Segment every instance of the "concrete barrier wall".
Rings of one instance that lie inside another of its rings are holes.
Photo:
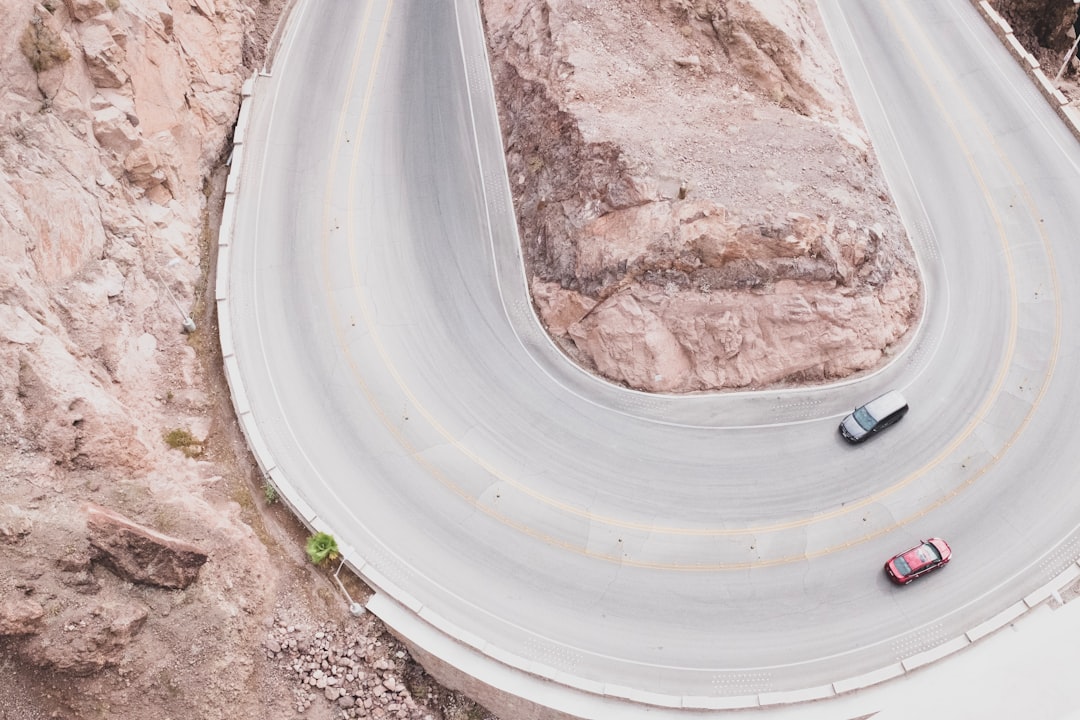
[[[244,178],[245,166],[245,145],[250,123],[254,99],[261,86],[259,82],[270,77],[276,47],[286,24],[301,0],[288,0],[268,50],[267,66],[252,74],[242,85],[237,120],[234,128],[222,216],[218,234],[215,298],[224,373],[230,392],[238,423],[260,471],[263,481],[274,488],[279,498],[309,530],[332,532],[307,504],[276,465],[270,445],[263,436],[252,414],[235,349],[230,286],[238,196]],[[345,558],[349,548],[339,548]]]

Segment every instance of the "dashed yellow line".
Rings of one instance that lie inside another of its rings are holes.
[[[393,363],[382,342],[364,295],[355,241],[358,236],[352,205],[348,206],[346,229],[354,288],[361,316],[372,342],[389,373],[414,408],[449,444],[495,479],[549,507],[591,522],[621,529],[679,536],[723,537],[759,535],[803,527],[841,517],[878,502],[915,481],[952,454],[978,428],[1000,395],[1015,351],[1018,329],[1018,302],[1014,264],[1002,220],[968,148],[907,37],[899,32],[895,15],[887,3],[881,3],[920,76],[945,119],[981,189],[998,230],[1009,280],[1010,309],[1007,346],[990,394],[963,430],[933,459],[888,488],[837,509],[794,520],[759,526],[729,529],[665,527],[608,517],[547,496],[527,485],[503,474],[453,436],[417,399]],[[555,547],[588,557],[637,567],[678,570],[726,570],[773,566],[819,557],[879,537],[926,514],[950,500],[983,476],[1012,446],[1029,423],[1051,380],[1060,345],[1061,301],[1055,291],[1056,312],[1053,351],[1050,366],[1032,408],[1001,450],[967,479],[935,502],[891,525],[842,543],[811,552],[771,559],[724,563],[673,563],[639,560],[628,556],[594,552],[531,527],[481,502],[426,459],[378,404],[345,340],[346,328],[337,306],[328,298],[336,335],[358,387],[387,429],[414,460],[444,486],[498,522]],[[385,7],[357,124],[355,129],[348,197],[355,197],[360,150],[393,1],[389,0]],[[345,114],[342,110],[327,182],[323,221],[323,276],[329,289],[330,198],[343,135]],[[348,97],[352,97],[362,53],[359,43],[350,73]],[[1038,229],[1053,269],[1053,257],[1044,231]],[[989,143],[1004,157],[985,124],[981,125]],[[368,6],[364,20],[365,36],[372,5]],[[1024,192],[1028,208],[1036,209],[1030,195]],[[972,107],[959,87],[956,95]],[[1020,183],[1016,172],[1006,161],[1006,165]],[[1057,275],[1052,273],[1053,286],[1057,288]],[[910,23],[921,34],[918,23]]]

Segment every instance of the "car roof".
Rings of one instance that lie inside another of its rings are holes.
[[[912,570],[915,571],[934,561],[938,560],[936,548],[929,542],[925,542],[903,553],[902,557]],[[933,555],[924,551],[927,547],[931,548]]]
[[[895,390],[891,390],[866,404],[867,411],[876,419],[880,419],[894,412],[907,405],[907,401],[899,391]]]

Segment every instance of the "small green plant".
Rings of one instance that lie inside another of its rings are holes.
[[[335,539],[332,535],[322,532],[318,532],[313,535],[307,540],[306,547],[306,552],[311,562],[317,565],[322,563],[327,560],[333,561],[339,557],[338,547]]]
[[[71,55],[70,51],[63,39],[54,31],[46,25],[40,17],[35,16],[27,27],[20,39],[20,49],[34,70],[39,73],[45,71],[65,62],[70,59]]]
[[[202,456],[204,449],[202,442],[192,435],[190,431],[181,428],[177,428],[164,433],[164,440],[170,448],[180,450],[186,456],[190,458]]]
[[[265,481],[262,487],[265,500],[268,504],[272,504],[276,502],[279,497],[277,489],[269,482]]]
[[[106,0],[106,6],[110,11],[115,12],[119,8],[120,4],[120,0]]]

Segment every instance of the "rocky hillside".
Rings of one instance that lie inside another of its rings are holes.
[[[0,0],[0,252],[0,703],[0,720],[76,718],[205,720],[305,716],[405,718],[483,716],[474,706],[432,684],[374,618],[351,619],[336,584],[305,561],[303,536],[280,506],[269,506],[239,435],[220,374],[210,272],[223,177],[242,81],[260,66],[285,0]],[[358,600],[367,589],[353,584]],[[190,315],[196,329],[183,331]]]
[[[240,83],[262,62],[284,0],[0,0],[0,335],[0,720],[169,717],[174,720],[369,717],[462,720],[488,717],[480,708],[434,684],[374,618],[348,618],[336,584],[303,557],[304,534],[264,489],[239,435],[221,375],[211,293],[215,230]],[[809,0],[657,2],[484,0],[512,175],[537,307],[567,352],[615,380],[648,389],[681,391],[830,378],[871,366],[900,342],[918,305],[918,284],[903,235]],[[368,590],[345,578],[357,600]],[[1039,3],[1011,3],[1017,14]]]
[[[173,718],[259,717],[235,701],[239,690],[264,677],[249,649],[274,605],[270,588],[281,573],[223,485],[226,466],[210,461],[214,402],[204,365],[217,339],[203,322],[210,229],[206,223],[211,175],[227,150],[240,85],[266,45],[256,32],[257,2],[202,0],[193,4],[151,0],[53,0],[41,3],[5,0],[0,18],[0,166],[0,467],[0,718],[151,717],[166,712]],[[162,570],[188,566],[184,581],[130,571],[146,564]],[[201,328],[186,336],[182,322],[194,312]]]
[[[617,0],[495,0],[484,4],[509,170],[534,300],[544,324],[569,355],[610,380],[649,391],[680,392],[828,381],[877,366],[901,345],[920,310],[920,286],[912,251],[811,0],[621,2]]]

